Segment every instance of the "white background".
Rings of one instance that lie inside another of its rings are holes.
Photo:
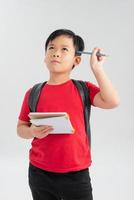
[[[112,110],[105,110],[92,107],[92,113],[91,117],[92,127],[92,153],[93,163],[90,170],[93,188],[94,200],[128,200],[134,199],[133,187],[134,173],[134,130],[132,122],[134,110],[134,92],[133,87],[134,83],[133,79],[134,67],[134,44],[133,40],[134,32],[134,5],[133,0],[96,0],[92,1],[88,0],[79,1],[73,0],[69,1],[61,0],[54,1],[50,0],[0,0],[0,120],[1,124],[0,133],[0,199],[5,200],[13,199],[16,200],[31,200],[31,193],[28,184],[27,176],[28,164],[28,155],[31,144],[31,140],[27,140],[19,138],[16,133],[16,128],[17,120],[24,95],[26,91],[34,84],[48,79],[48,72],[43,62],[45,42],[50,33],[59,28],[66,28],[70,29],[83,38],[86,46],[85,50],[90,51],[97,46],[103,48],[105,53],[110,55],[104,65],[104,69],[114,85],[119,92],[121,100],[120,106]],[[97,83],[89,65],[89,56],[83,54],[81,64],[73,70],[71,77],[78,79],[88,80],[96,84]]]

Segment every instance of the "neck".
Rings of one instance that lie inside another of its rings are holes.
[[[61,84],[69,80],[70,80],[69,74],[52,74],[51,72],[49,80],[48,79],[47,83],[52,84]]]

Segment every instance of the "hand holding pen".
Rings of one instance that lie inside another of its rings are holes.
[[[98,69],[100,66],[101,68],[105,60],[108,55],[101,53],[102,49],[100,48],[94,48],[92,52],[77,51],[78,54],[84,54],[91,55],[90,62],[91,68],[94,70]]]

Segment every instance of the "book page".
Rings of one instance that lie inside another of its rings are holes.
[[[66,113],[58,113],[56,117],[55,118],[55,114],[54,113],[54,118],[52,113],[50,114],[51,113],[46,113],[43,115],[42,113],[41,117],[40,114],[36,116],[38,117],[33,119],[33,115],[30,115],[32,119],[29,121],[33,124],[37,126],[45,125],[49,125],[53,126],[54,130],[49,134],[72,134],[74,133],[74,129],[72,125],[68,114]],[[38,118],[39,116],[42,118]],[[34,116],[35,117],[35,114]]]
[[[69,115],[65,112],[30,112],[28,116],[31,118],[29,119],[38,119],[45,118],[54,117],[65,116]]]

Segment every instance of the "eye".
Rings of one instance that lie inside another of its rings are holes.
[[[50,47],[47,49],[53,49],[55,47]]]
[[[68,51],[68,49],[67,48],[63,48],[63,50]]]

